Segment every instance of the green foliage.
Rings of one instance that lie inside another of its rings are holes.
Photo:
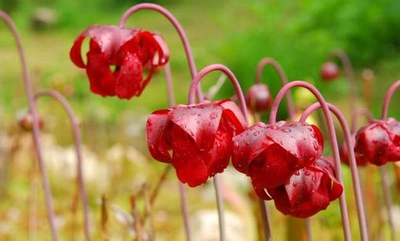
[[[254,83],[254,77],[257,64],[263,57],[271,57],[279,62],[287,74],[289,80],[301,79],[312,82],[327,98],[334,97],[346,96],[347,91],[341,83],[328,85],[320,81],[319,72],[320,67],[327,57],[329,52],[334,49],[342,49],[347,52],[355,67],[375,66],[380,61],[399,54],[400,48],[400,29],[399,20],[400,2],[393,0],[367,1],[358,0],[354,1],[335,0],[323,1],[293,1],[249,2],[244,5],[238,3],[235,18],[237,26],[227,33],[217,51],[224,61],[233,71],[242,84],[245,91]],[[263,73],[263,81],[270,86],[273,96],[282,87],[278,77],[271,67],[266,67]],[[232,26],[231,22],[225,23],[227,27]],[[241,30],[241,26],[247,26],[245,31]],[[390,81],[394,81],[396,77],[392,76]]]
[[[400,48],[400,36],[397,34],[400,30],[399,20],[400,2],[395,0],[388,0],[368,1],[358,0],[352,1],[338,0],[331,0],[327,1],[308,1],[302,8],[304,12],[303,21],[299,25],[298,33],[301,34],[309,32],[322,31],[343,45],[341,47],[350,55],[356,66],[373,64],[381,58],[391,56],[399,52]]]

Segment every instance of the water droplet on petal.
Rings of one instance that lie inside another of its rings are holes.
[[[213,120],[217,118],[217,114],[214,112],[213,111],[210,115],[210,119]]]
[[[299,176],[301,174],[299,173],[301,172],[297,171],[293,173],[295,174],[293,175]]]
[[[296,187],[297,185],[296,181],[295,183],[294,181],[292,184],[293,187]]]
[[[304,174],[306,176],[310,176],[311,173],[309,171],[305,171]]]
[[[281,131],[287,133],[291,132],[291,130],[287,128],[282,128]]]
[[[256,131],[252,134],[255,136],[258,136],[260,133],[260,131]]]

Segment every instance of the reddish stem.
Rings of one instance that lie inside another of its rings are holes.
[[[154,10],[158,12],[167,18],[171,23],[177,31],[180,38],[183,44],[184,49],[187,59],[192,79],[193,79],[197,72],[195,62],[193,56],[188,39],[184,30],[177,19],[166,9],[156,4],[146,3],[138,4],[130,8],[125,12],[121,18],[119,26],[121,27],[125,27],[127,19],[134,13],[138,11],[143,9]],[[202,96],[203,94],[199,85],[198,90],[198,96]]]
[[[384,164],[384,166],[380,166],[380,170],[382,182],[382,186],[384,197],[386,209],[387,209],[389,226],[390,226],[392,240],[395,241],[396,239],[395,229],[394,224],[392,212],[392,199],[390,191],[390,187],[389,180],[387,172],[387,168]],[[387,116],[389,104],[394,93],[400,86],[400,80],[398,80],[391,85],[386,93],[383,104],[382,109],[381,119],[383,120],[387,120]]]
[[[333,58],[334,56],[338,57],[342,64],[344,69],[345,75],[350,87],[349,95],[350,103],[350,113],[354,113],[354,112],[356,108],[356,100],[357,102],[356,93],[356,84],[354,74],[354,69],[353,69],[351,61],[349,57],[343,50],[338,49],[330,52],[330,54],[327,58]]]
[[[362,108],[358,108],[360,109],[356,109],[353,113],[352,120],[351,118],[350,132],[353,133],[356,131],[358,117],[361,115],[365,116],[366,117],[368,121],[372,121],[374,119],[372,114],[368,109]]]
[[[272,58],[265,58],[261,59],[257,67],[256,72],[255,82],[257,83],[261,83],[262,81],[262,74],[263,70],[266,65],[271,65],[278,74],[281,82],[282,86],[286,85],[288,83],[288,79],[283,69],[279,63],[275,60]],[[295,117],[295,110],[291,93],[287,91],[286,98],[287,106],[290,119],[294,119]]]
[[[84,231],[86,240],[91,241],[89,226],[89,213],[87,199],[87,194],[84,182],[83,171],[82,149],[81,151],[82,142],[79,127],[79,123],[73,112],[73,111],[67,100],[58,92],[54,90],[48,90],[44,90],[37,92],[34,96],[36,100],[42,96],[48,95],[48,96],[52,97],[60,103],[66,112],[69,118],[72,127],[75,147],[76,152],[77,164],[77,179],[79,187],[82,204],[83,209],[84,221]]]
[[[319,91],[315,87],[308,83],[303,81],[292,81],[284,86],[278,93],[274,101],[271,109],[269,123],[272,124],[276,123],[276,117],[278,108],[281,101],[283,97],[287,91],[294,87],[303,87],[309,90],[316,98],[321,105],[328,128],[330,140],[333,152],[333,156],[335,163],[335,172],[339,183],[343,184],[343,178],[340,166],[341,165],[339,152],[333,120],[330,114],[329,109],[323,97]],[[341,212],[342,219],[342,223],[345,239],[347,241],[351,241],[351,235],[348,214],[345,196],[345,192],[339,197]]]
[[[190,86],[188,100],[189,98],[188,104],[192,104],[195,103],[195,91],[201,79],[207,74],[214,71],[221,71],[227,76],[234,88],[243,114],[245,118],[247,124],[249,123],[248,118],[247,112],[247,108],[242,90],[240,85],[237,79],[231,70],[225,66],[221,64],[213,64],[208,66],[207,66],[200,71],[198,73],[194,78]],[[262,219],[264,232],[266,238],[270,241],[272,241],[271,234],[265,202],[261,199],[259,199],[259,203],[261,210]]]
[[[349,151],[349,160],[351,171],[354,192],[355,194],[356,204],[358,216],[360,230],[361,240],[366,241],[368,240],[368,233],[365,214],[361,188],[355,156],[354,149],[354,145],[350,130],[343,115],[338,108],[331,104],[327,103],[329,109],[337,118],[341,126],[345,139],[347,147]],[[300,122],[304,122],[311,113],[317,109],[321,107],[320,103],[315,103],[308,107],[303,113],[300,119]]]
[[[400,87],[400,80],[398,80],[391,85],[386,93],[384,100],[383,107],[382,105],[382,110],[381,119],[383,120],[387,120],[387,117],[388,107],[392,97],[396,89]]]
[[[54,221],[54,215],[52,197],[50,186],[48,179],[46,166],[43,159],[43,155],[41,149],[41,142],[39,137],[40,133],[39,126],[39,121],[34,100],[34,96],[31,83],[28,72],[26,60],[22,43],[20,36],[14,23],[8,15],[2,11],[0,11],[0,17],[4,20],[11,31],[14,37],[17,46],[22,67],[25,92],[28,100],[29,110],[32,116],[33,122],[33,127],[32,132],[35,151],[37,155],[38,159],[38,163],[42,178],[42,183],[44,191],[47,213],[53,240],[58,240],[58,236]]]

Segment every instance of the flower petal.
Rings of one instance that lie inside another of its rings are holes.
[[[167,141],[168,139],[166,135],[166,131],[168,123],[168,114],[170,111],[168,108],[163,110],[159,110],[152,113],[149,117],[146,123],[146,134],[147,144],[151,155],[155,159],[161,162],[171,163],[171,157],[169,151],[172,147]]]
[[[212,148],[214,143],[215,134],[219,126],[222,115],[223,110],[220,106],[208,101],[196,105],[182,106],[174,109],[170,114],[171,121],[175,124],[179,126],[191,137],[199,150],[208,150]]]
[[[343,187],[336,179],[334,175],[333,164],[332,158],[322,156],[313,164],[300,170],[290,177],[289,183],[273,188],[267,190],[274,200],[277,209],[286,214],[301,218],[310,217],[318,212],[327,208],[330,202],[338,198],[343,193]]]
[[[210,178],[217,173],[222,173],[227,166],[228,166],[232,151],[232,133],[227,130],[222,124],[217,131],[215,135],[215,140],[212,148],[209,152],[209,157],[204,160],[208,170]]]
[[[88,52],[87,55],[88,60],[86,70],[90,83],[90,88],[93,93],[99,94],[103,96],[115,96],[115,80],[109,67],[109,64],[103,53],[97,51],[94,49]],[[97,44],[94,42],[93,40],[93,44]]]
[[[231,127],[234,131],[235,135],[240,133],[244,131],[247,127],[247,123],[245,118],[241,110],[236,104],[235,102],[228,100],[222,100],[224,101],[219,101],[218,104],[224,109],[223,113],[224,119],[229,120],[228,124],[229,123],[232,127]]]
[[[132,51],[128,51],[121,47],[119,57],[120,59],[117,60],[117,65],[119,68],[115,70],[113,74],[115,78],[116,83],[115,90],[117,96],[122,99],[129,99],[134,96],[138,96],[142,91],[144,87],[142,81],[143,76],[142,73],[142,66],[139,60],[137,55]]]
[[[297,162],[297,159],[279,145],[275,143],[271,143],[263,152],[256,157],[254,159],[248,166],[248,170],[247,175],[251,177],[253,186],[256,188],[271,188],[276,187],[280,185],[286,184],[289,180],[290,176],[297,170],[292,167],[296,165],[293,164]]]
[[[192,138],[189,138],[189,134],[179,126],[172,124],[172,127],[170,131],[171,145],[173,150],[172,159],[172,163],[176,170],[177,175],[179,180],[183,183],[187,183],[190,187],[194,187],[202,184],[206,182],[209,176],[207,167],[204,162],[204,151],[197,149]]]
[[[322,134],[316,126],[305,123],[293,122],[288,122],[286,123],[278,123],[269,126],[270,132],[269,138],[296,157],[299,161],[295,164],[295,168],[299,169],[308,165],[314,162],[321,156],[323,148],[323,139]]]
[[[245,130],[245,131],[233,137],[233,144],[232,163],[235,168],[239,171],[243,173],[247,173],[249,164],[253,161],[253,159],[266,149],[272,142],[266,138],[267,133],[266,126],[264,123],[259,122]]]

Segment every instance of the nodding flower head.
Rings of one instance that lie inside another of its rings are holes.
[[[389,120],[376,120],[372,121],[366,126],[365,126],[358,131],[355,138],[356,143],[355,146],[355,152],[364,158],[369,162],[378,166],[383,165],[387,162],[394,162],[400,160],[400,122],[399,122],[392,118],[387,119]]]
[[[246,93],[245,97],[247,106],[249,110],[255,113],[265,112],[266,111],[271,108],[272,102],[272,97],[268,87],[264,84],[260,83],[256,83],[258,84],[253,85]]]
[[[256,189],[256,192],[261,198],[269,200],[273,199],[275,203],[276,208],[284,214],[300,218],[307,218],[325,209],[329,206],[330,202],[338,198],[343,193],[343,187],[334,176],[334,164],[332,158],[329,157],[321,156],[316,162],[295,172],[290,178],[288,182],[275,188],[270,188],[266,190],[262,189]]]
[[[102,96],[116,96],[121,99],[129,99],[134,96],[139,96],[151,79],[155,69],[160,66],[165,65],[169,58],[169,52],[161,36],[135,28],[122,28],[117,26],[101,25],[94,25],[89,27],[80,34],[75,41],[70,51],[70,57],[73,63],[77,66],[85,69],[89,79],[91,91]],[[81,54],[81,47],[83,42],[86,37],[90,37],[90,46],[87,55],[87,60],[85,64]],[[146,78],[144,72],[148,72]]]
[[[147,142],[149,150],[153,158],[159,161],[172,164],[176,170],[177,176],[182,183],[186,183],[192,187],[200,185],[206,182],[208,178],[220,173],[228,166],[232,151],[232,137],[237,134],[242,132],[246,127],[246,121],[239,108],[234,102],[226,100],[213,102],[207,101],[194,105],[179,105],[169,109],[159,110],[152,113],[148,119],[146,127],[147,133]]]
[[[320,75],[323,80],[330,81],[336,79],[340,74],[339,68],[336,63],[332,62],[333,61],[328,61],[323,64],[320,71]]]
[[[233,138],[234,144],[232,158],[233,166],[239,171],[250,177],[253,185],[255,189],[273,188],[286,183],[295,172],[313,163],[321,156],[323,148],[323,139],[322,134],[316,126],[305,123],[291,122],[286,122],[282,121],[269,125],[259,122]]]

